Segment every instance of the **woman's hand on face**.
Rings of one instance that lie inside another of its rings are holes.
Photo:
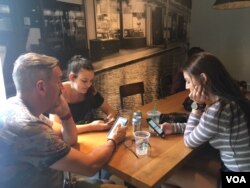
[[[109,123],[102,120],[96,120],[90,123],[92,126],[96,126],[97,130],[103,131],[101,130],[107,130],[111,128],[112,124],[109,124]]]
[[[207,93],[206,95],[205,89],[202,85],[198,85],[192,90],[190,90],[190,92],[189,97],[194,101],[200,104],[205,103],[205,102],[208,98]]]
[[[160,126],[163,131],[164,131],[165,135],[173,134],[173,124],[165,122],[166,123],[161,124]]]

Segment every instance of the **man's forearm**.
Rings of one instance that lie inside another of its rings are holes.
[[[73,119],[71,115],[71,114],[64,117],[59,118],[61,119],[62,125],[61,129],[63,140],[70,145],[72,145],[76,143],[77,141],[77,129]]]

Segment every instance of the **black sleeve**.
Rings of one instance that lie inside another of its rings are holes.
[[[104,100],[104,99],[100,93],[98,91],[94,96],[94,105],[93,103],[94,108],[98,108],[99,107],[103,104]]]

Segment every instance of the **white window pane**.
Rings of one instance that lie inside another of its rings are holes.
[[[6,52],[6,48],[4,46],[0,46],[0,103],[1,101],[6,99],[6,95],[4,83],[3,73],[2,68],[3,68],[3,64]]]

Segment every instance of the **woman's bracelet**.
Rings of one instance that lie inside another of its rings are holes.
[[[60,117],[60,118],[62,121],[69,120],[72,116],[71,112],[69,112],[64,116]]]
[[[113,153],[116,151],[117,145],[115,140],[113,139],[107,139],[108,142],[109,140],[112,141],[112,142],[114,146]]]

